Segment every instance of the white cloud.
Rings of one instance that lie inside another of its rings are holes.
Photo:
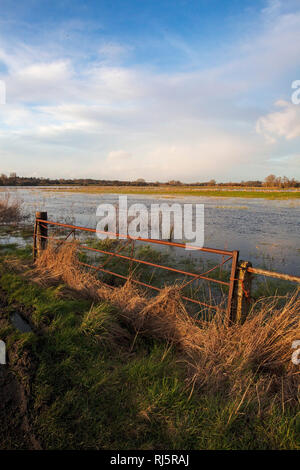
[[[281,110],[266,115],[259,118],[256,125],[257,132],[265,137],[268,142],[275,143],[280,137],[284,137],[285,139],[290,140],[300,137],[300,106],[281,100],[274,104]]]
[[[113,175],[120,179],[124,179],[124,175],[132,179],[142,177],[153,180],[167,180],[171,179],[192,180],[207,180],[211,175],[220,176],[225,173],[231,174],[233,166],[240,168],[246,158],[250,158],[254,148],[251,141],[247,141],[247,151],[245,147],[245,141],[238,136],[230,135],[221,132],[209,134],[201,131],[201,139],[197,139],[195,133],[190,143],[185,142],[184,136],[179,134],[170,144],[163,140],[160,142],[156,140],[150,145],[145,145],[141,142],[131,153],[123,150],[110,151],[101,170],[107,178]]]
[[[54,47],[48,49],[44,43],[37,47],[1,43],[0,58],[8,69],[1,77],[7,83],[7,105],[0,108],[0,117],[3,129],[0,134],[0,144],[6,156],[0,160],[4,170],[9,154],[12,161],[20,161],[20,168],[29,168],[33,158],[50,171],[49,157],[59,153],[62,167],[68,168],[71,154],[73,171],[82,174],[97,177],[103,175],[108,178],[183,179],[187,181],[207,179],[218,176],[230,179],[233,172],[243,178],[261,177],[257,169],[270,165],[269,147],[257,133],[274,143],[272,150],[278,159],[296,154],[293,142],[300,134],[300,106],[296,107],[285,101],[281,102],[279,111],[268,113],[274,95],[280,96],[283,82],[289,95],[291,80],[286,78],[299,65],[300,23],[300,12],[281,13],[281,2],[269,2],[268,7],[262,12],[260,28],[251,37],[228,50],[227,60],[214,67],[195,66],[198,56],[193,45],[171,40],[173,45],[185,53],[194,66],[185,70],[162,72],[148,67],[122,65],[119,60],[128,54],[129,47],[117,42],[95,44],[95,61],[79,62],[75,52],[68,54],[60,48],[56,56]],[[294,166],[292,172],[296,167],[296,160],[290,160]]]
[[[65,80],[70,77],[68,65],[65,61],[58,61],[53,63],[40,63],[31,65],[27,67],[21,69],[17,72],[16,76],[19,80],[34,81],[44,82],[49,83],[53,82],[60,80]]]

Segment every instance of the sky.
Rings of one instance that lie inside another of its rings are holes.
[[[271,173],[300,179],[300,105],[292,102],[292,83],[300,78],[300,0],[89,0],[85,1],[71,0],[0,0],[0,173],[61,178],[84,178],[162,181],[174,179],[186,182],[207,181],[214,178],[218,181],[262,180]],[[5,85],[5,102],[1,91]]]

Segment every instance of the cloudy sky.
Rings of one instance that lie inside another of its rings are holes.
[[[78,177],[160,180],[203,181],[214,178],[218,181],[261,179],[271,173],[300,178],[300,105],[292,103],[292,82],[300,79],[300,0],[89,0],[84,2],[77,0],[1,0],[0,27],[0,78],[6,87],[6,104],[0,104],[0,173],[16,172],[23,176]]]

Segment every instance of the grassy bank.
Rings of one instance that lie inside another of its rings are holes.
[[[135,187],[129,186],[93,186],[69,187],[43,188],[43,191],[87,193],[92,194],[103,194],[107,193],[112,194],[122,194],[157,195],[162,195],[171,197],[182,196],[214,197],[251,198],[278,199],[300,199],[300,191],[298,190],[289,191],[269,190],[264,190],[260,189],[256,190],[247,189],[243,190],[239,189],[233,189],[193,188],[184,185],[182,186],[173,186],[169,187],[163,186],[139,186]]]
[[[25,248],[17,252],[17,260],[6,254],[2,258],[0,266],[1,310],[0,336],[7,344],[10,374],[17,378],[21,392],[14,395],[24,397],[18,409],[8,406],[1,417],[0,448],[90,449],[297,449],[297,410],[289,361],[290,349],[289,340],[282,342],[282,338],[289,334],[289,323],[277,322],[278,334],[271,335],[259,325],[249,324],[248,329],[228,330],[217,323],[213,326],[203,325],[202,331],[187,319],[176,300],[161,298],[158,303],[148,300],[145,308],[141,296],[129,286],[127,290],[118,288],[98,291],[98,297],[87,287],[90,279],[67,264],[59,274],[60,257],[47,273],[33,267],[28,259],[29,249]],[[32,325],[32,333],[19,333],[10,322],[10,315],[17,311]],[[248,340],[246,352],[243,348],[244,338],[249,338],[249,328],[257,332],[253,345]],[[290,307],[281,317],[287,318],[288,311],[292,319],[295,314]],[[263,358],[272,364],[259,369]],[[198,331],[200,350],[190,345],[193,341],[196,346]],[[190,367],[195,359],[200,370]],[[25,428],[21,438],[16,429]],[[93,282],[93,289],[100,288]],[[187,321],[189,330],[184,330]],[[239,337],[241,344],[235,343]]]

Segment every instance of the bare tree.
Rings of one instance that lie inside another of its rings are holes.
[[[272,187],[276,186],[276,181],[277,179],[275,175],[271,174],[272,175],[267,176],[264,181],[264,186],[268,187]]]

